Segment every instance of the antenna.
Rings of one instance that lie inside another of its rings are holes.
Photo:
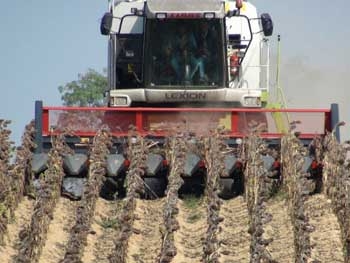
[[[277,43],[277,60],[276,79],[276,90],[277,94],[276,98],[278,103],[280,103],[282,109],[287,107],[287,105],[283,89],[281,86],[280,81],[280,70],[281,52],[281,36],[282,35],[278,34]],[[290,123],[289,113],[286,114],[286,115],[288,123]]]
[[[280,54],[281,50],[280,43],[281,38],[279,34],[277,40],[277,55],[276,60],[277,58],[276,65],[276,92],[275,97],[278,102],[280,102],[279,90],[280,88]]]
[[[281,36],[279,33],[277,41],[277,62],[276,79],[277,95],[276,97],[278,102],[280,102],[282,107],[285,108],[286,108],[286,102],[283,90],[280,83],[280,69],[281,51]]]

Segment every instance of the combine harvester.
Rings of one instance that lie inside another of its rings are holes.
[[[73,188],[81,189],[87,169],[88,161],[88,150],[94,136],[101,127],[108,126],[115,139],[112,151],[107,161],[108,179],[105,183],[111,182],[122,185],[128,166],[125,150],[126,140],[130,125],[135,126],[139,134],[163,145],[166,138],[180,128],[185,132],[190,132],[198,136],[209,135],[209,131],[223,125],[227,131],[227,144],[231,147],[237,147],[250,131],[250,122],[263,123],[267,128],[260,134],[271,147],[279,145],[281,136],[288,131],[288,120],[300,120],[295,129],[304,144],[308,145],[316,135],[323,135],[332,129],[338,121],[338,109],[336,103],[329,109],[273,109],[268,107],[269,87],[269,38],[273,31],[273,23],[269,14],[258,15],[256,8],[249,1],[195,0],[168,0],[124,1],[111,0],[109,4],[109,10],[102,18],[100,30],[102,34],[108,36],[108,88],[106,92],[107,106],[100,108],[74,107],[49,107],[37,100],[35,110],[36,138],[37,147],[32,164],[32,172],[37,176],[46,169],[47,153],[51,147],[51,138],[67,129],[74,133],[77,137],[67,137],[67,142],[76,154],[66,156],[64,162],[66,174],[63,184],[63,191],[71,193],[78,197],[81,193]],[[143,178],[150,190],[160,196],[165,192],[167,178],[167,162],[162,154],[150,153],[147,160],[147,171]],[[223,196],[234,196],[238,181],[234,179],[242,176],[243,166],[235,155],[227,155],[225,162],[226,173],[222,175]],[[183,177],[188,184],[201,185],[205,176],[205,168],[201,159],[195,152],[187,152]],[[265,165],[274,170],[274,158],[267,156]]]

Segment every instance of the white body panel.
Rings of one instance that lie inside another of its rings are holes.
[[[144,1],[130,1],[126,2],[117,2],[115,6],[114,7],[112,12],[115,18],[114,20],[113,18],[112,31],[114,33],[118,33],[119,27],[120,27],[121,19],[118,18],[122,18],[125,14],[131,14],[131,8],[143,9],[144,5]],[[124,19],[121,29],[121,34],[137,34],[143,33],[143,19],[140,17],[129,17],[126,19]]]
[[[242,89],[254,89],[261,90],[260,85],[260,44],[262,40],[262,34],[254,34],[252,37],[250,34],[249,25],[247,19],[240,17],[232,17],[226,19],[226,27],[228,35],[233,34],[241,34],[241,40],[246,41],[252,39],[251,43],[246,53],[240,69],[240,77],[234,81],[230,81],[229,88]],[[243,7],[240,11],[241,15],[247,16],[249,18],[257,18],[258,16],[256,8],[249,2],[245,2]],[[258,20],[251,20],[250,24],[252,32],[261,32],[261,27]],[[228,5],[230,10],[236,9],[235,6],[235,1],[228,1],[226,4]]]
[[[221,89],[191,90],[177,89],[166,90],[154,89],[133,89],[121,90],[115,89],[110,91],[111,97],[117,97],[122,95],[127,97],[131,101],[155,103],[166,102],[185,102],[183,101],[208,103],[213,102],[224,102],[222,103],[234,102],[244,107],[260,107],[260,102],[258,98],[261,96],[261,91],[254,89],[241,89],[223,88]]]

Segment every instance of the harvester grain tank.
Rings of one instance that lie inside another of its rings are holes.
[[[46,167],[46,154],[51,146],[51,137],[67,128],[78,136],[67,138],[67,142],[76,154],[65,157],[65,168],[69,182],[63,184],[64,190],[79,197],[81,190],[72,191],[74,185],[82,185],[86,171],[88,148],[97,130],[106,125],[115,138],[112,153],[107,159],[107,188],[118,192],[118,187],[122,186],[129,163],[125,151],[125,141],[130,125],[135,127],[140,135],[156,141],[161,148],[170,132],[179,127],[197,135],[209,135],[205,132],[221,126],[227,130],[227,144],[232,147],[237,147],[249,131],[249,122],[265,123],[266,128],[261,135],[271,145],[277,145],[282,134],[278,129],[273,114],[277,112],[282,114],[280,121],[287,121],[283,114],[288,114],[288,118],[302,120],[296,128],[306,145],[317,134],[322,134],[332,129],[337,111],[328,109],[312,110],[290,109],[266,109],[269,90],[269,46],[268,37],[272,35],[273,25],[270,14],[259,14],[253,4],[247,1],[198,0],[172,0],[122,1],[112,0],[101,21],[100,32],[108,37],[108,86],[106,90],[106,107],[99,108],[77,107],[45,107],[42,102],[36,102],[36,139],[38,147],[33,159],[33,173],[39,175]],[[164,193],[168,168],[165,156],[151,152],[147,158],[147,168],[143,179],[152,193],[158,196]],[[228,155],[225,160],[225,172],[221,178],[223,197],[231,196],[240,192],[238,185],[242,183],[243,165],[236,155]],[[205,176],[205,168],[201,157],[194,152],[187,152],[184,170],[185,188],[200,189]],[[265,162],[268,169],[274,169],[275,165],[273,159],[266,157]],[[310,117],[314,121],[310,127]]]

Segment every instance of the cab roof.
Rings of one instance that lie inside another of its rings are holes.
[[[225,15],[224,1],[220,0],[147,0],[146,5],[146,16],[149,18],[155,18],[157,13],[198,13],[202,14],[207,13],[214,13],[216,18],[223,18]]]

